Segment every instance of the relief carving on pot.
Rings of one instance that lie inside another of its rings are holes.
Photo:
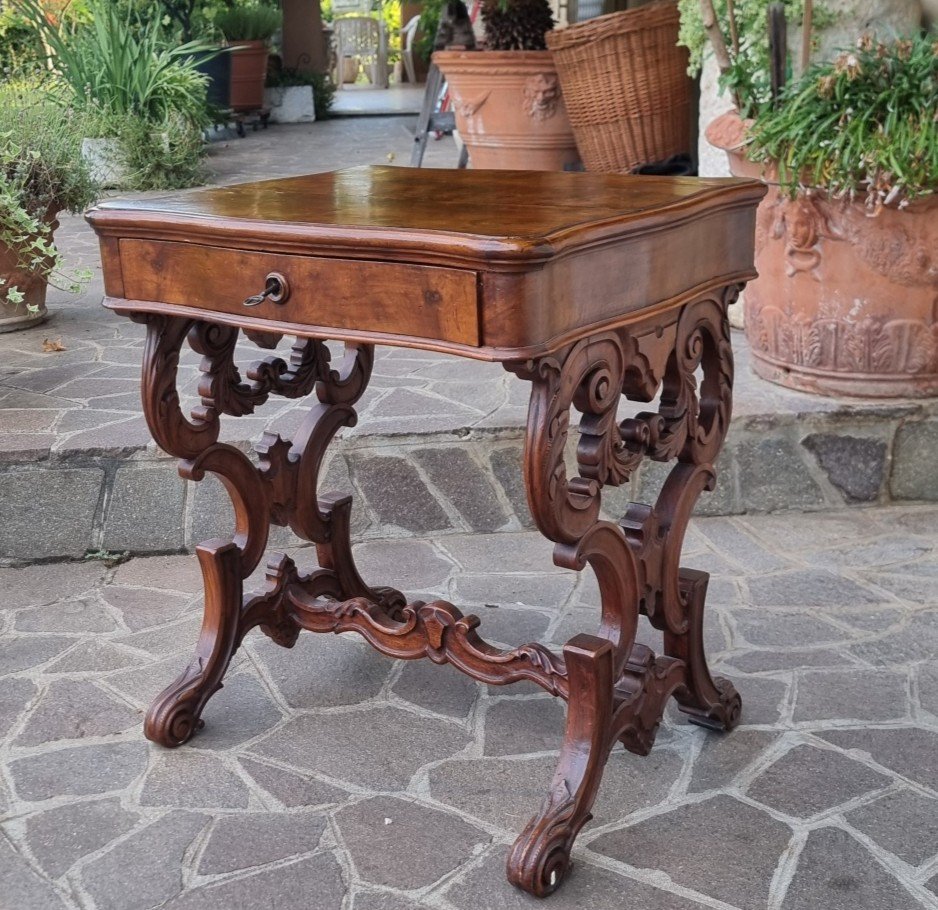
[[[529,77],[526,81],[523,88],[523,110],[531,119],[543,121],[552,118],[557,112],[562,96],[558,76],[553,73],[542,73]]]
[[[459,97],[454,98],[454,107],[457,114],[462,117],[468,119],[475,115],[489,97],[490,93],[487,91],[470,99]]]
[[[821,280],[818,271],[822,256],[821,239],[837,241],[844,239],[844,234],[832,221],[828,202],[816,194],[810,192],[800,194],[793,200],[779,196],[771,235],[776,239],[785,238],[786,273],[791,277],[801,271],[810,273],[815,280]]]
[[[921,320],[901,318],[884,319],[871,317],[855,320],[843,316],[811,319],[801,314],[787,314],[777,307],[765,306],[754,300],[747,300],[747,334],[754,348],[775,360],[798,366],[852,373],[909,374],[938,372],[938,325]]]

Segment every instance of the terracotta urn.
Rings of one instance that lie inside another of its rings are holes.
[[[735,176],[762,177],[770,188],[758,211],[756,231],[756,266],[760,277],[747,285],[745,296],[745,329],[757,375],[790,388],[831,396],[888,397],[928,397],[938,394],[938,197],[927,197],[900,210],[886,206],[873,213],[862,203],[831,198],[821,190],[806,189],[793,198],[775,183],[776,170],[745,159],[745,125],[735,113],[718,118],[706,132],[708,141],[726,150],[731,170]]]
[[[248,112],[262,109],[264,104],[264,91],[267,71],[268,53],[267,42],[260,40],[234,41],[231,48],[230,105],[235,112]]]
[[[17,257],[6,245],[0,244],[0,301],[0,333],[27,328],[40,323],[48,317],[46,301],[48,282],[44,276],[17,269]],[[6,301],[3,292],[12,285],[25,295],[23,302],[15,304]]]
[[[476,169],[561,170],[578,166],[579,156],[550,51],[438,51],[432,57],[448,82],[459,133],[469,149],[471,166]]]

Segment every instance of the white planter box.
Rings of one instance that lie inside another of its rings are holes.
[[[119,140],[115,138],[84,138],[82,142],[81,153],[90,170],[93,179],[101,186],[105,188],[119,188],[126,185],[128,177],[127,171],[121,159]]]
[[[265,88],[265,106],[270,110],[270,121],[274,123],[303,123],[312,122],[316,119],[312,86],[286,86]]]

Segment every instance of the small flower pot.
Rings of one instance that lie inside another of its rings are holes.
[[[267,70],[268,50],[266,41],[233,41],[230,55],[231,61],[230,106],[234,112],[245,113],[260,110],[264,107],[264,93]]]
[[[22,271],[17,268],[17,256],[4,245],[0,243],[0,334],[27,328],[39,324],[47,318],[46,299],[48,283],[44,276]],[[10,287],[16,287],[24,296],[24,300],[16,304],[7,302],[5,292]]]

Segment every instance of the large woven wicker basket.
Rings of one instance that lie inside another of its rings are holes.
[[[564,99],[583,163],[588,171],[621,172],[690,151],[690,82],[687,75],[688,51],[678,45],[679,12],[676,3],[669,0],[599,17],[550,32],[546,36],[559,76]]]

